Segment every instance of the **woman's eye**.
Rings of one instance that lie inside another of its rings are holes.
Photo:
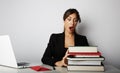
[[[71,21],[71,19],[68,19],[68,21]]]
[[[77,20],[74,20],[74,22],[77,22]]]

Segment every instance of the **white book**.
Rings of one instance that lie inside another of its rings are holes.
[[[101,65],[102,62],[100,61],[94,61],[82,60],[68,60],[68,65]]]
[[[68,65],[67,67],[68,71],[104,71],[104,66],[103,65],[97,66],[78,66]]]
[[[73,53],[78,52],[97,52],[98,51],[96,46],[72,46],[68,48],[69,50],[69,52],[75,52]]]
[[[67,57],[68,60],[89,60],[94,61],[92,60],[99,61],[97,60],[102,61],[105,59],[105,58],[101,56],[102,57]]]

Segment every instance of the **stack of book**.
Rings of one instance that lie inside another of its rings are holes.
[[[75,47],[69,47],[69,50],[68,48],[70,56],[67,57],[68,61],[68,64],[67,69],[71,71],[104,71],[104,66],[102,62],[103,62],[105,58],[100,54],[102,53],[98,51],[97,47],[87,46],[89,47],[85,46],[84,47],[82,46],[83,47],[77,46],[73,46]]]

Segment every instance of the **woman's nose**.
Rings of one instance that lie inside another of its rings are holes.
[[[74,23],[74,22],[75,21],[71,20],[71,24],[73,27]]]

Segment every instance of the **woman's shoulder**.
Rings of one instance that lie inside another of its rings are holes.
[[[65,35],[63,33],[52,33],[51,36],[58,36]]]
[[[55,37],[59,38],[57,37],[63,37],[64,33],[52,33],[51,36],[53,38],[57,38]]]
[[[85,37],[85,35],[80,35],[82,34],[75,33],[76,37],[77,36]]]
[[[86,38],[86,36],[85,35],[77,34],[76,32],[76,37]]]

